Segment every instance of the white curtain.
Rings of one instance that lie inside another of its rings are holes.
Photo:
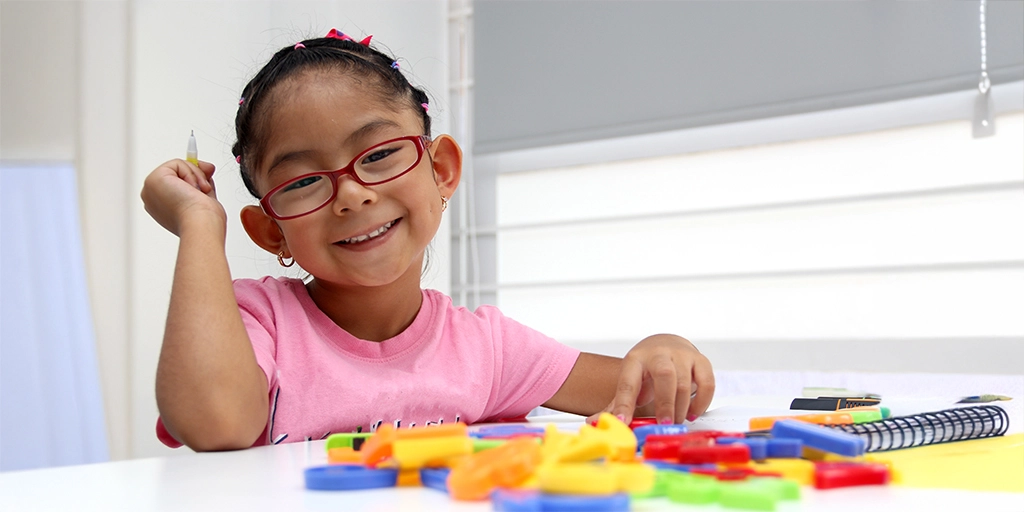
[[[93,330],[85,275],[74,167],[67,165],[5,165],[0,165],[0,293],[2,305],[0,320],[0,471],[17,470],[105,461],[109,459]]]

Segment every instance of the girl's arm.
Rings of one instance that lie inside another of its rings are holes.
[[[623,359],[582,352],[560,390],[543,406],[577,414],[589,415],[599,412],[610,412],[628,424],[634,416],[652,416],[658,418],[659,423],[682,423],[684,419],[691,421],[704,412],[711,403],[715,386],[711,363],[688,341],[675,335],[659,334],[644,339],[630,350]],[[696,392],[691,401],[694,388]]]
[[[181,160],[174,160],[162,165],[147,177],[142,194],[147,211],[162,225],[180,238],[167,321],[156,375],[156,397],[163,424],[175,438],[197,451],[237,449],[250,447],[263,431],[267,422],[268,402],[266,377],[258,365],[239,312],[225,253],[226,217],[223,208],[216,199],[212,181],[213,165],[202,161],[198,167]]]

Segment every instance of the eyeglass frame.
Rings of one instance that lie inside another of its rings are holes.
[[[342,175],[348,175],[356,182],[365,187],[383,184],[400,178],[418,166],[422,161],[423,156],[432,143],[432,139],[426,135],[410,135],[396,138],[377,143],[362,151],[351,160],[348,165],[333,171],[319,171],[305,174],[288,180],[272,189],[258,201],[264,213],[277,220],[290,220],[314,213],[326,206],[336,199],[338,191],[338,181]],[[355,163],[377,147],[404,140],[411,140],[417,148],[417,157],[415,161],[409,168],[394,176],[381,181],[369,183],[361,179],[355,171]],[[270,204],[269,198],[278,191],[298,181],[317,175],[325,175],[331,178],[332,194],[323,204],[309,211],[297,215],[287,216],[278,215]]]

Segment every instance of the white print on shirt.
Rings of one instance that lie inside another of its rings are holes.
[[[276,436],[273,435],[277,406],[281,391],[279,386],[275,392],[271,405],[268,433],[268,438],[273,445],[279,444],[289,437],[289,433],[282,433]],[[428,420],[424,422],[424,427],[440,425],[444,423],[444,416],[435,421]],[[369,428],[369,432],[374,433],[384,422],[383,418],[371,424]],[[402,428],[402,419],[392,421],[394,428]],[[326,439],[333,432],[329,431],[321,435],[318,440]],[[352,432],[357,433],[363,432],[363,427],[359,426]],[[458,423],[461,419],[461,415],[455,415],[455,422]],[[305,436],[305,441],[312,441],[314,436]],[[417,423],[413,422],[407,425],[407,428],[415,427]]]
[[[271,406],[270,417],[268,432],[268,438],[271,439],[271,444],[278,444],[288,437],[286,433],[276,438],[271,437],[273,432],[275,418],[278,400],[280,393],[280,388],[279,386],[275,393]]]
[[[369,432],[374,433],[383,424],[384,420],[379,420],[370,425]],[[436,422],[428,420],[424,422],[424,426],[430,426],[441,425],[444,421],[444,417],[440,417]],[[392,425],[396,428],[402,428],[402,419],[392,421]],[[411,428],[417,425],[414,421],[406,426],[407,428]],[[455,415],[455,422],[458,423],[461,419],[461,415]],[[355,432],[358,433],[362,431],[360,426]]]

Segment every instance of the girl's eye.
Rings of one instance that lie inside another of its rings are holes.
[[[368,155],[362,160],[361,164],[366,165],[376,163],[384,159],[397,151],[397,149],[393,148],[388,148],[375,151]]]
[[[283,192],[300,189],[311,185],[319,181],[324,178],[321,176],[312,176],[297,180],[294,182],[288,185],[281,190]]]

